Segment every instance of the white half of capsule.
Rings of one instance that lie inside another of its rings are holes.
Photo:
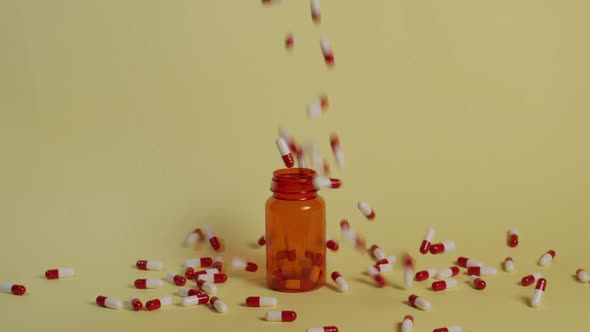
[[[535,289],[533,293],[533,295],[530,302],[531,306],[535,308],[540,306],[541,303],[543,299],[544,293],[544,291],[539,289]]]
[[[185,268],[190,267],[200,267],[201,265],[201,258],[194,258],[190,259],[186,259],[184,263]]]
[[[211,226],[209,225],[207,225],[204,227],[207,238],[208,239],[210,239],[216,235],[214,233]]]
[[[381,273],[391,272],[393,269],[393,264],[389,263],[385,263],[387,264],[378,264],[379,269]]]
[[[497,269],[493,267],[481,267],[480,270],[480,276],[496,275],[497,271]]]
[[[481,267],[483,266],[483,263],[477,260],[473,259],[468,259],[466,263],[466,266],[467,268],[476,266]]]
[[[324,327],[313,327],[315,328],[310,328],[306,329],[306,332],[325,332]]]
[[[321,99],[318,98],[310,103],[307,108],[307,114],[309,118],[315,118],[321,115],[322,111],[322,104]]]
[[[58,272],[59,277],[63,277],[72,276],[76,273],[75,272],[73,268],[60,268],[59,267]]]
[[[107,297],[104,303],[105,307],[117,310],[121,310],[123,307],[123,302],[120,300],[113,298]]]
[[[278,303],[277,299],[274,297],[259,297],[259,306],[262,307],[273,307],[277,305]]]
[[[218,312],[223,313],[227,312],[228,310],[228,306],[223,302],[219,299],[218,299],[212,303],[213,306]]]
[[[545,266],[549,264],[553,259],[553,255],[552,257],[549,253],[546,253],[540,258],[538,264],[541,266]]]
[[[274,322],[278,322],[282,321],[282,311],[268,311],[265,315],[265,320]]]
[[[401,332],[412,332],[413,328],[413,321],[409,319],[404,319],[401,325]]]
[[[286,155],[290,153],[290,149],[288,143],[281,137],[279,137],[276,142],[276,144],[281,155],[282,156]]]
[[[129,297],[129,301],[133,301],[135,299],[139,299],[136,295],[132,295]]]
[[[314,187],[317,189],[326,188],[331,188],[332,184],[332,182],[329,177],[316,175],[313,180]]]
[[[504,264],[504,268],[506,272],[513,272],[515,268],[515,264],[514,264],[513,260],[505,260]]]
[[[430,302],[424,299],[425,298],[417,297],[414,303],[416,307],[420,309],[425,311],[429,311],[430,310],[432,306]]]
[[[449,326],[448,328],[447,326],[448,332],[462,332],[463,330],[461,326]]]
[[[426,236],[425,234],[424,240],[432,243],[434,241],[435,233],[435,229],[433,228],[429,228],[427,231]]]
[[[405,284],[406,288],[411,288],[413,285],[414,277],[414,273],[413,269],[407,268],[405,268],[404,279]]]
[[[338,287],[341,292],[345,292],[348,291],[349,287],[348,282],[347,284],[346,280],[341,276],[334,280]]]
[[[311,11],[314,16],[319,16],[320,14],[320,0],[311,0],[310,3]]]
[[[324,36],[325,37],[321,37],[320,43],[322,51],[324,55],[333,53],[332,50],[329,40]]]
[[[202,285],[202,290],[209,294],[214,295],[216,294],[218,290],[216,285],[213,284],[208,282],[204,282]]]
[[[147,270],[158,271],[162,270],[164,266],[162,262],[156,261],[147,261],[146,264],[146,268]]]
[[[194,232],[193,232],[189,234],[185,241],[185,245],[187,246],[191,246],[198,242],[200,240],[200,236],[198,233]]]
[[[159,298],[160,303],[162,307],[164,306],[168,306],[172,304],[173,302],[173,300],[171,296],[166,296]]]
[[[285,141],[289,142],[291,140],[291,136],[289,132],[284,128],[283,127],[279,127],[278,132],[279,136],[283,138]]]
[[[243,270],[245,270],[247,263],[243,260],[237,257],[233,257],[232,260],[231,264],[234,269]]]
[[[8,293],[12,293],[12,288],[14,284],[10,283],[0,283],[0,292]]]
[[[453,288],[457,286],[457,280],[453,278],[449,279],[444,280],[446,284],[446,288]]]
[[[356,234],[354,230],[351,229],[353,228],[351,228],[342,230],[341,231],[342,238],[349,242],[350,244],[355,245],[356,243]]]
[[[199,303],[199,296],[193,295],[191,296],[187,296],[181,299],[181,304],[183,307],[190,306],[198,305]]]
[[[342,149],[339,144],[338,145],[334,147],[333,151],[334,157],[336,161],[337,166],[341,169],[344,168],[344,154]]]
[[[183,286],[178,288],[178,293],[185,297],[187,297],[191,288],[189,287]]]
[[[373,254],[377,260],[381,260],[387,258],[384,252],[381,248],[378,247],[373,250]]]
[[[164,287],[164,281],[161,279],[146,279],[146,288],[152,289]]]
[[[543,277],[542,273],[540,272],[536,272],[531,275],[533,276],[535,281]]]
[[[445,252],[449,252],[454,251],[456,250],[456,246],[455,242],[450,240],[445,240],[447,241],[443,241],[442,243],[444,247]]]
[[[577,273],[577,277],[580,282],[587,283],[590,281],[590,274],[587,272],[583,270],[581,270]]]
[[[512,235],[518,235],[519,233],[517,228],[512,228],[509,230],[509,234]]]
[[[440,280],[449,278],[453,276],[453,271],[449,268],[445,268],[445,269],[438,271],[438,273],[436,275],[436,279],[438,279]]]
[[[368,216],[371,214],[372,210],[372,209],[369,205],[369,204],[363,201],[359,201],[357,205],[358,209],[362,212],[363,215]]]
[[[198,275],[197,280],[203,280],[210,283],[214,283],[214,276],[213,274],[205,273],[207,274],[202,274]]]

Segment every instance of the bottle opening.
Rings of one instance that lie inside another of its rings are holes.
[[[306,168],[289,168],[287,169],[281,169],[274,171],[271,186],[271,190],[273,193],[275,198],[289,200],[304,200],[313,198],[317,196],[317,190],[313,183],[313,179],[316,173],[314,170]]]

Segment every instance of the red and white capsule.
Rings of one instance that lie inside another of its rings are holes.
[[[348,283],[346,281],[341,275],[339,272],[334,271],[331,275],[332,280],[335,282],[338,288],[341,292],[345,292],[348,291],[349,287]]]
[[[475,266],[484,266],[482,265],[484,264],[479,261],[474,259],[463,257],[459,257],[457,260],[457,264],[462,267],[467,267],[467,268]]]
[[[556,252],[553,250],[548,250],[540,259],[539,258],[538,265],[542,266],[546,266],[547,265],[553,261],[556,255]]]
[[[134,282],[135,287],[138,289],[154,289],[163,287],[164,283],[164,281],[160,279],[136,279]]]
[[[424,311],[428,311],[430,310],[432,306],[430,302],[429,301],[414,294],[413,294],[409,296],[408,301],[411,306],[418,308]]]
[[[322,327],[318,327],[310,328],[306,329],[306,332],[337,332],[339,331],[337,327],[335,326],[324,326]]]
[[[75,273],[73,268],[59,268],[57,269],[51,269],[46,271],[45,274],[46,278],[49,280],[57,279],[63,277],[73,276]]]
[[[21,296],[25,294],[26,292],[26,287],[22,285],[9,283],[1,283],[0,286],[0,292]]]
[[[363,215],[369,220],[373,220],[375,217],[375,213],[371,206],[366,202],[364,201],[359,201],[357,205],[358,208]]]
[[[211,246],[214,251],[220,251],[221,249],[221,243],[219,239],[215,234],[212,229],[213,228],[209,225],[205,226],[205,231],[207,235],[208,240]]]
[[[237,270],[243,270],[249,272],[256,272],[258,268],[256,264],[252,262],[248,262],[238,257],[233,257],[232,260],[232,268],[236,269]]]
[[[319,97],[311,102],[308,106],[307,109],[307,114],[310,119],[316,118],[320,116],[322,113],[327,111],[329,106],[328,99],[327,95],[324,94]]]
[[[196,228],[194,231],[189,234],[185,241],[185,246],[190,247],[197,243],[199,241],[203,239],[204,239],[204,235],[201,229],[200,228]]]
[[[148,301],[145,306],[148,311],[153,311],[161,308],[167,306],[171,305],[173,301],[171,296],[165,296],[160,298],[159,298]]]
[[[218,290],[216,285],[213,284],[204,280],[197,280],[196,283],[198,288],[203,291],[209,294],[214,295],[216,294]]]
[[[219,313],[224,313],[228,311],[228,306],[221,300],[217,297],[215,296],[210,298],[210,303],[214,309],[215,308]]]
[[[386,254],[385,253],[377,244],[373,244],[370,248],[369,250],[372,256],[377,260],[381,260],[386,258]]]
[[[396,260],[396,256],[392,255],[393,256],[388,256],[382,259],[381,259],[376,262],[376,265],[389,264],[393,265],[394,264]]]
[[[511,257],[507,257],[504,261],[503,265],[506,272],[513,272],[515,268],[515,265],[513,260]]]
[[[578,269],[576,272],[576,275],[579,281],[583,283],[587,283],[590,282],[590,275],[589,273],[582,269]]]
[[[433,244],[431,245],[429,250],[431,254],[441,254],[447,252],[451,252],[456,250],[456,246],[454,241],[447,240],[440,243]]]
[[[219,273],[215,274],[202,274],[197,277],[197,280],[204,280],[211,283],[225,283],[227,280],[227,275],[223,273]]]
[[[313,179],[313,184],[316,189],[319,190],[323,188],[337,189],[341,187],[342,183],[340,179],[335,178],[331,178],[326,176],[315,175]]]
[[[511,228],[508,233],[508,238],[507,243],[509,247],[517,247],[519,243],[519,233],[517,229],[515,228]]]
[[[183,296],[185,297],[197,295],[201,294],[205,294],[199,291],[199,290],[188,287],[179,287],[178,289],[178,293]]]
[[[491,275],[495,275],[497,272],[496,268],[492,267],[487,267],[471,266],[473,267],[469,267],[467,271],[468,275],[484,276]]]
[[[167,277],[168,280],[178,286],[183,286],[186,284],[187,280],[186,278],[180,275],[173,273],[167,273],[166,277]]]
[[[326,65],[331,66],[329,67],[334,66],[335,62],[334,54],[331,46],[329,40],[325,37],[321,37],[320,44]]]
[[[409,315],[405,315],[403,320],[401,324],[401,332],[412,332],[413,330],[414,320],[413,316]]]
[[[450,326],[448,327],[443,327],[434,329],[433,332],[463,332],[463,330],[461,326]]]
[[[435,235],[435,229],[433,228],[429,228],[426,233],[422,242],[421,243],[419,250],[421,254],[427,254],[434,239]]]
[[[438,272],[437,269],[430,268],[432,269],[423,270],[416,272],[415,276],[415,280],[418,281],[424,281],[430,278],[433,278],[437,273]]]
[[[138,260],[136,263],[136,267],[140,270],[147,270],[158,271],[162,270],[164,266],[162,262],[150,260]]]
[[[473,287],[478,290],[482,290],[486,288],[487,284],[485,281],[477,276],[470,276],[470,280],[472,284]]]
[[[340,141],[339,137],[336,133],[332,133],[330,136],[330,143],[333,154],[338,168],[342,169],[344,166],[344,155],[342,147]]]
[[[537,272],[523,277],[521,280],[521,284],[524,286],[528,286],[532,284],[537,280],[543,277],[542,273],[541,272]]]
[[[245,302],[248,307],[273,307],[277,305],[278,303],[277,299],[274,297],[265,297],[255,296],[251,296],[246,298]]]
[[[547,283],[546,279],[542,278],[541,278],[537,280],[537,281],[530,304],[533,308],[539,307],[542,302]]]
[[[317,24],[319,24],[321,21],[320,4],[320,0],[312,0],[310,1],[311,17],[313,22]]]
[[[451,267],[438,271],[438,272],[436,276],[437,279],[445,279],[458,275],[460,271],[458,267],[456,266],[451,266]]]
[[[296,320],[297,316],[296,312],[294,311],[270,311],[266,313],[265,318],[267,321],[276,322],[292,322]]]
[[[196,258],[186,259],[184,263],[185,268],[186,267],[208,267],[212,265],[213,261],[214,260],[210,257],[199,257],[201,258]]]
[[[139,311],[143,308],[143,304],[139,298],[137,296],[133,295],[132,295],[129,300],[130,302],[130,306],[133,311]]]
[[[285,166],[288,168],[292,168],[293,167],[295,163],[288,144],[282,137],[280,137],[276,140],[276,144],[283,161]]]
[[[114,298],[103,296],[99,296],[96,298],[96,302],[98,306],[117,310],[121,310],[123,307],[123,302],[120,300]]]
[[[366,242],[364,238],[359,234],[356,233],[350,226],[350,225],[346,219],[342,219],[340,223],[341,233],[342,237],[352,244],[356,248],[361,250],[365,250],[366,246]]]
[[[442,280],[436,281],[432,283],[431,287],[433,291],[442,291],[447,289],[456,287],[457,285],[457,280],[455,279],[445,279],[447,280]]]
[[[182,299],[181,300],[181,304],[183,307],[190,306],[205,304],[209,303],[209,295],[200,292],[196,292],[195,294],[187,296]]]

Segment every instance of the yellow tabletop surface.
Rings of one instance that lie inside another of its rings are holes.
[[[0,283],[22,283],[29,289],[25,297],[0,294],[1,331],[304,331],[312,326],[337,325],[341,331],[398,331],[403,316],[414,315],[416,331],[431,331],[438,327],[461,325],[464,331],[589,331],[590,321],[587,310],[590,287],[575,280],[576,268],[589,268],[590,148],[588,12],[590,5],[583,1],[321,1],[321,25],[312,23],[309,1],[285,1],[263,6],[259,0],[227,1],[65,1],[3,0],[0,9]],[[320,192],[327,204],[327,233],[340,242],[341,250],[328,255],[328,271],[340,271],[350,284],[348,293],[337,292],[332,282],[316,292],[284,295],[265,287],[265,251],[254,243],[264,232],[264,206],[273,170],[282,167],[275,143],[281,125],[300,142],[315,142],[344,187]],[[260,268],[255,274],[228,270],[229,282],[219,286],[219,297],[229,305],[229,312],[220,315],[206,306],[183,308],[172,284],[157,290],[135,290],[133,279],[180,271],[185,258],[216,255],[205,243],[194,250],[181,246],[190,230],[210,224],[224,242],[226,267],[234,255],[256,262]],[[447,267],[459,256],[473,257],[499,269],[484,291],[473,290],[463,272],[456,289],[434,293],[426,281],[405,290],[399,256],[406,250],[416,259],[416,269]],[[341,240],[338,223],[347,217],[355,230],[399,259],[386,287],[378,288],[362,273],[373,260]],[[144,301],[172,293],[174,305],[155,312],[105,309],[94,304],[97,294],[126,300],[135,293]],[[277,296],[279,304],[275,310],[297,310],[298,318],[294,323],[272,323],[262,320],[267,309],[244,307],[244,298],[251,295]],[[437,256],[417,253],[427,227],[436,228],[436,241],[454,240],[458,251]],[[541,270],[548,282],[543,304],[535,309],[528,306],[534,288],[518,285],[521,276]],[[329,134],[339,133],[346,160],[344,169],[337,169],[330,151]],[[306,106],[324,92],[329,98],[328,111],[314,119],[307,119]],[[162,272],[138,271],[133,265],[137,259],[161,260],[166,266]],[[336,60],[332,70],[325,65],[320,47],[320,37],[328,37]],[[46,281],[45,269],[75,267],[75,277]],[[430,313],[410,307],[406,300],[413,292],[433,302]],[[370,203],[378,217],[367,222],[355,206],[360,199]],[[505,244],[509,227],[520,230],[520,246],[512,249]],[[537,267],[538,258],[550,248],[558,252],[553,264]],[[500,266],[505,257],[513,256],[517,271],[505,273]],[[285,51],[284,40],[289,32],[294,34],[294,49]]]

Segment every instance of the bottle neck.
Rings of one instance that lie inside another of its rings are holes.
[[[290,200],[295,201],[312,199],[317,197],[317,190],[313,183],[313,179],[316,173],[314,170],[303,168],[290,168],[288,169],[282,169],[274,171],[271,185],[271,189],[274,198],[284,200]]]

